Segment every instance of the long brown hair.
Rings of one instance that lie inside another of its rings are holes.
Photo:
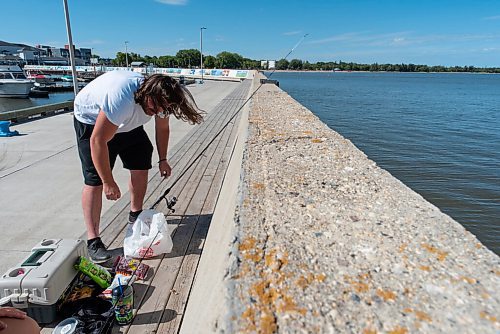
[[[160,74],[155,74],[146,78],[134,95],[135,102],[146,108],[146,99],[151,100],[155,106],[168,106],[167,110],[177,118],[192,124],[200,124],[203,120],[203,112],[197,105],[191,93],[175,79],[169,76]]]

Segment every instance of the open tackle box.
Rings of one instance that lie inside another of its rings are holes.
[[[86,243],[82,240],[60,239],[44,239],[32,249],[30,256],[16,266],[8,270],[0,279],[0,305],[9,305],[26,311],[29,316],[33,318],[39,323],[49,323],[55,320],[58,301],[62,299],[71,287],[73,281],[78,273],[74,266],[79,256],[87,256],[87,250]]]

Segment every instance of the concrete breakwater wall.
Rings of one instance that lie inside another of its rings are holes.
[[[497,333],[500,329],[500,258],[485,247],[459,224],[370,160],[349,141],[330,129],[308,110],[274,85],[266,84],[254,95],[248,117],[248,136],[245,144],[236,210],[226,214],[226,219],[214,219],[201,260],[197,278],[187,310],[183,332],[206,328],[214,332],[281,333]],[[201,293],[203,289],[216,292],[211,295]],[[214,243],[215,233],[219,239]]]

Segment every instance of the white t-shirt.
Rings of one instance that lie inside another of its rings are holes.
[[[99,111],[102,110],[110,122],[118,126],[117,133],[130,131],[148,122],[152,117],[145,114],[141,106],[134,101],[134,94],[145,79],[141,74],[129,71],[116,70],[114,71],[105,73],[92,81],[81,90],[76,97],[74,103],[74,115],[78,121],[87,124],[95,124]]]

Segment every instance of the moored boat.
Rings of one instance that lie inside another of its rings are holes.
[[[67,82],[73,82],[73,76],[71,75],[62,75],[61,78],[62,81]]]
[[[27,98],[33,85],[33,82],[27,79],[23,71],[19,66],[15,65],[0,65],[0,97],[4,97]]]

